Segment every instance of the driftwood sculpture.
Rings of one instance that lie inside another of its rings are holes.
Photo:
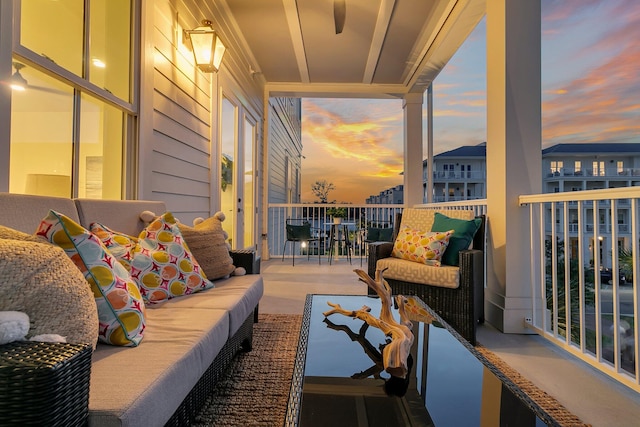
[[[394,319],[391,309],[393,300],[390,287],[383,277],[383,271],[376,270],[375,279],[371,278],[365,271],[356,268],[356,273],[380,298],[382,304],[379,318],[374,317],[370,312],[370,307],[364,306],[358,310],[345,310],[338,304],[327,302],[333,308],[323,313],[325,317],[336,313],[363,320],[369,325],[379,329],[392,340],[383,350],[383,361],[384,369],[393,377],[405,378],[409,370],[407,361],[414,338],[411,330],[412,324],[405,310],[405,299],[401,294],[395,298],[399,309],[400,323]]]

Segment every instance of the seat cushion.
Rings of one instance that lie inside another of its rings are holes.
[[[185,298],[172,299],[166,304],[167,308],[173,307],[203,309],[221,309],[229,311],[230,321],[230,327],[229,336],[235,334],[245,320],[253,311],[258,304],[263,294],[264,290],[263,280],[261,276],[257,275],[246,275],[244,276],[234,276],[230,278],[220,280],[215,282],[215,288],[189,296]]]
[[[459,288],[459,267],[442,265],[441,267],[431,266],[393,257],[389,257],[378,260],[376,266],[377,270],[387,269],[384,273],[385,278],[393,279],[408,282],[450,288]]]
[[[228,338],[229,318],[227,311],[210,309],[184,309],[160,305],[147,310],[147,329],[144,340],[138,347],[128,348],[99,345],[92,357],[89,409],[89,426],[162,426],[175,411],[223,347]]]

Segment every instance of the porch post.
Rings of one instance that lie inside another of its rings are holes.
[[[409,206],[423,203],[423,180],[422,176],[423,144],[423,126],[422,115],[423,93],[409,93],[404,96],[403,104],[404,116],[404,205]]]
[[[485,296],[486,320],[504,332],[517,333],[530,332],[524,326],[524,317],[532,314],[531,273],[531,257],[541,255],[529,253],[529,226],[526,209],[518,206],[518,195],[541,193],[541,15],[540,0],[487,0],[487,194],[488,216],[487,267],[487,287]]]

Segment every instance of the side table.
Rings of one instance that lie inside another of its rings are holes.
[[[88,417],[89,385],[90,381],[92,347],[88,345],[61,343],[50,343],[26,341],[18,341],[0,346],[0,426],[16,425],[81,426],[86,425]]]

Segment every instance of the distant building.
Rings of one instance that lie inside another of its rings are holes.
[[[396,186],[382,191],[377,195],[371,196],[365,200],[366,204],[404,204],[403,191],[403,185],[398,185]]]
[[[584,143],[582,144],[557,144],[542,151],[542,191],[546,193],[640,186],[640,143]],[[475,146],[465,146],[434,156],[433,189],[435,202],[480,199],[486,198],[486,143]],[[611,267],[612,227],[617,226],[616,232],[617,246],[627,248],[631,246],[631,207],[629,201],[623,201],[618,203],[614,212],[607,201],[603,201],[598,204],[598,213],[599,223],[605,225],[594,231],[594,209],[593,202],[584,202],[581,215],[586,219],[583,234],[584,253],[591,254],[588,264],[593,264],[594,248],[598,248],[603,267]],[[567,240],[570,253],[578,254],[578,217],[580,213],[576,202],[568,206],[565,219],[563,207],[558,204],[555,209],[555,228],[558,233],[562,233],[566,224],[569,234]],[[551,236],[551,207],[545,212],[547,236]],[[426,162],[423,162],[423,172],[426,202]]]
[[[464,200],[481,199],[486,198],[486,142],[475,146],[465,146],[433,156],[433,201],[438,202]],[[427,164],[426,159],[423,163],[423,199],[427,201]]]

